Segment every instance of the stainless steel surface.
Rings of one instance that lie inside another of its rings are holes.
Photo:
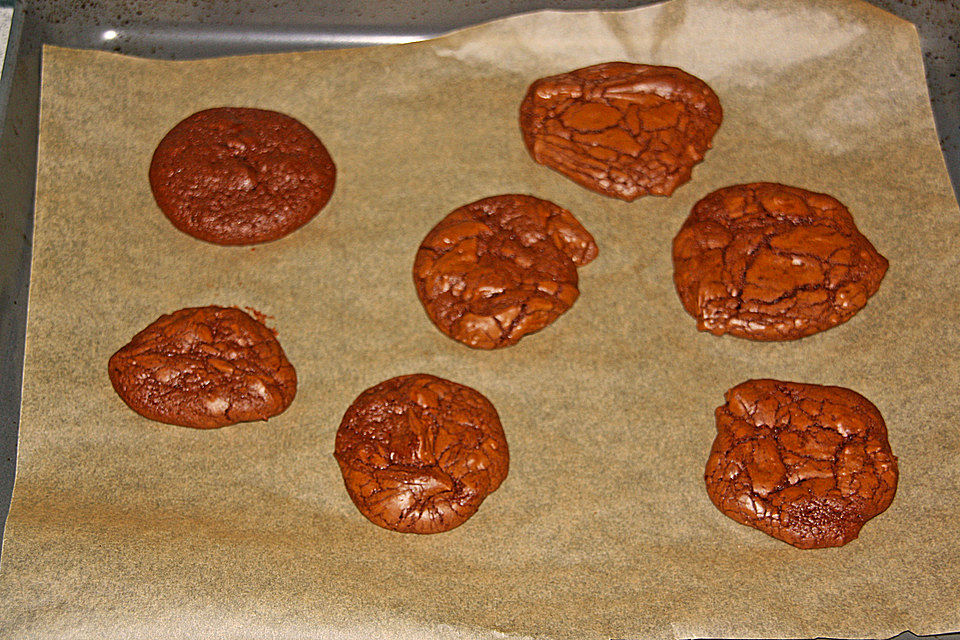
[[[35,172],[41,45],[48,44],[105,50],[150,57],[174,59],[407,42],[427,38],[456,28],[512,14],[546,8],[571,9],[616,9],[652,4],[653,0],[385,0],[377,3],[360,0],[279,0],[268,4],[250,0],[226,3],[207,0],[91,0],[81,3],[70,0],[24,0],[16,3],[0,84],[0,273],[0,520],[6,519],[14,478],[29,275]],[[874,4],[915,23],[919,30],[933,109],[954,192],[960,192],[960,0],[869,0]],[[960,640],[960,633],[937,637]],[[917,637],[905,632],[897,640]]]
[[[24,29],[24,13],[15,8],[0,83],[0,188],[0,515],[5,521],[13,485],[18,427],[30,253],[30,245],[36,156],[37,102],[39,90],[39,56],[23,55]]]

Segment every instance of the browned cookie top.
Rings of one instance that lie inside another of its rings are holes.
[[[711,193],[697,203],[673,242],[674,282],[684,307],[696,320],[700,330],[758,340],[774,341],[795,339],[817,333],[847,321],[866,305],[868,298],[877,291],[889,263],[858,230],[848,210],[833,197],[779,184],[756,183],[727,187]]]
[[[246,421],[265,420],[284,411],[294,399],[297,385],[296,374],[271,330],[239,309],[210,306],[183,309],[161,317],[138,334],[110,358],[108,366],[109,377],[117,393],[137,413],[157,421],[194,428],[215,428]]]
[[[289,116],[272,111],[248,108],[215,108],[198,112],[183,120],[167,133],[154,153],[149,174],[152,189],[159,207],[178,229],[200,239],[223,245],[243,245],[275,240],[304,225],[327,203],[334,189],[336,170],[331,158],[321,141],[305,126]]]
[[[436,225],[424,239],[416,255],[413,272],[417,293],[430,318],[443,333],[473,348],[493,349],[516,343],[523,336],[544,328],[570,307],[579,296],[577,268],[596,258],[598,250],[593,238],[569,212],[548,201],[525,195],[500,195],[483,199],[456,209]]]
[[[348,409],[337,432],[334,455],[340,466],[348,493],[361,513],[376,525],[396,531],[426,534],[447,531],[460,525],[475,513],[486,496],[497,489],[508,473],[509,457],[507,443],[495,408],[482,394],[466,386],[426,374],[414,374],[390,379],[363,392]]]
[[[675,188],[689,180],[693,166],[702,160],[722,119],[722,110],[717,96],[704,81],[677,68],[617,62],[610,62],[540,79],[530,86],[520,108],[520,125],[526,146],[536,161],[558,171],[588,189],[627,201],[649,194],[669,196]]]
[[[842,545],[854,539],[865,522],[884,511],[894,499],[898,477],[897,459],[891,453],[884,421],[876,407],[862,396],[846,388],[766,380],[750,380],[727,391],[726,404],[716,409],[717,434],[706,466],[705,479],[708,494],[719,510],[733,519],[800,548],[818,548]]]

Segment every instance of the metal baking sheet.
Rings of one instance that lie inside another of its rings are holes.
[[[546,8],[577,9],[614,9],[638,6],[653,2],[595,0],[548,2],[478,0],[453,7],[438,0],[426,2],[367,3],[361,0],[316,2],[232,3],[228,6],[211,3],[102,1],[78,5],[67,0],[16,3],[0,86],[0,209],[3,217],[0,258],[0,339],[2,375],[0,379],[0,517],[5,519],[14,477],[30,256],[40,68],[40,46],[47,44],[107,50],[142,56],[175,59],[405,42],[426,38],[464,26],[515,13]],[[932,103],[954,191],[960,191],[960,77],[960,53],[956,34],[960,8],[959,0],[929,0],[914,2],[871,0],[874,4],[914,22],[920,31]],[[958,633],[943,638],[960,638]]]

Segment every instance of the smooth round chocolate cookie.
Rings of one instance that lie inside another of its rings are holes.
[[[847,208],[831,196],[781,184],[756,183],[725,187],[698,201],[673,242],[674,284],[684,307],[697,321],[697,329],[719,335],[725,334],[761,341],[781,341],[801,338],[844,323],[866,305],[868,298],[877,291],[889,263],[858,230]]]
[[[496,409],[483,395],[469,387],[430,375],[415,374],[393,378],[364,391],[347,410],[337,432],[334,455],[340,467],[347,491],[360,512],[373,523],[394,531],[425,534],[447,531],[460,525],[473,515],[487,496],[498,488],[507,475],[509,464],[508,447]]]
[[[110,358],[107,371],[114,388],[124,402],[139,414],[156,421],[198,429],[216,428],[247,421],[264,420],[283,412],[293,401],[297,386],[296,373],[272,331],[240,309],[209,306],[183,309],[161,317],[136,335]]]
[[[413,273],[417,294],[429,317],[444,334],[473,348],[492,349],[514,344],[525,335],[535,332],[550,324],[573,304],[579,295],[577,267],[589,263],[599,253],[593,237],[568,211],[548,201],[526,195],[500,195],[483,199],[456,209],[436,225],[424,239],[415,257]]]
[[[645,195],[669,196],[677,187],[690,179],[692,167],[701,161],[722,121],[722,108],[716,95],[706,83],[678,68],[618,62],[608,62],[537,80],[529,88],[520,108],[520,126],[526,146],[535,161],[556,170],[584,187],[605,195],[629,201]]]
[[[802,549],[841,546],[856,538],[864,523],[887,509],[895,496],[898,478],[897,460],[890,449],[884,420],[875,406],[860,394],[845,388],[769,380],[749,380],[726,392],[726,404],[716,409],[717,434],[705,470],[706,491],[719,510],[736,521],[754,528]]]
[[[292,117],[273,111],[249,108],[215,108],[198,112],[184,119],[166,134],[154,153],[149,172],[149,179],[156,202],[175,227],[199,239],[222,245],[246,245],[278,239],[301,227],[314,217],[328,201],[334,189],[336,168],[324,145],[308,128]]]

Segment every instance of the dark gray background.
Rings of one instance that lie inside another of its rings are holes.
[[[409,0],[275,0],[271,2],[199,0],[0,0],[0,6],[14,6],[14,16],[0,83],[0,305],[0,519],[6,520],[15,468],[31,242],[40,78],[40,49],[43,44],[98,49],[149,57],[178,59],[291,50],[370,45],[426,38],[464,26],[511,14],[540,9],[620,9],[654,3],[650,0]],[[955,194],[960,189],[960,0],[868,0],[875,5],[915,23],[919,30],[932,106]],[[960,633],[938,637],[960,640]],[[904,633],[897,640],[917,637]]]

